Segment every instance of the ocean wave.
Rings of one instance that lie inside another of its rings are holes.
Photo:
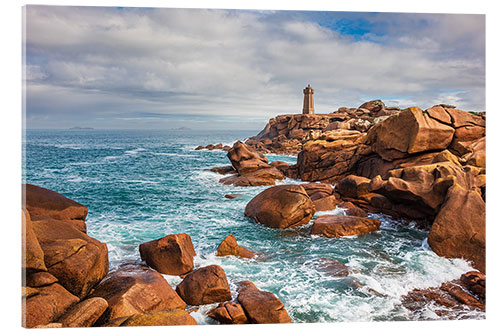
[[[194,158],[197,157],[192,155],[186,154],[174,153],[170,153],[154,152],[150,152],[150,154],[158,156],[170,156],[183,157],[187,157]]]
[[[146,149],[142,148],[138,147],[140,148],[138,148],[131,150],[127,150],[123,153],[130,155],[136,155],[140,152],[146,151]]]
[[[67,181],[70,182],[78,182],[76,183],[85,182],[87,179],[86,178],[78,176],[71,176],[67,178]]]
[[[125,179],[126,180],[121,180],[121,182],[126,183],[131,183],[148,184],[159,184],[159,181],[143,180]]]
[[[62,149],[67,149],[80,150],[84,148],[86,148],[88,147],[82,144],[69,143],[65,144],[55,144],[51,146]]]

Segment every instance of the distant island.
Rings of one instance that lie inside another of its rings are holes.
[[[95,128],[87,127],[81,127],[78,126],[70,128],[70,130],[92,130]]]
[[[181,127],[177,128],[172,128],[169,130],[192,130],[191,128],[187,127]]]

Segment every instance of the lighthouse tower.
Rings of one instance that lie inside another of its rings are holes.
[[[308,86],[303,90],[304,96],[303,108],[302,113],[305,114],[314,114],[314,106],[313,97],[314,91],[311,87],[309,83]]]

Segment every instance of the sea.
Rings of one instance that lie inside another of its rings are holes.
[[[271,229],[244,216],[245,205],[255,196],[268,187],[236,187],[219,184],[219,179],[223,177],[206,169],[230,164],[225,151],[194,150],[199,145],[222,143],[228,145],[255,135],[257,131],[127,130],[27,130],[23,139],[23,182],[54,190],[88,207],[87,227],[89,235],[107,244],[111,271],[123,263],[140,262],[139,244],[175,233],[186,233],[191,236],[196,253],[195,268],[213,264],[220,265],[226,273],[233,297],[237,298],[237,282],[250,279],[259,289],[271,292],[282,301],[293,322],[300,323],[362,321],[396,321],[441,319],[434,313],[440,306],[431,303],[415,313],[402,306],[401,297],[415,288],[438,287],[443,282],[459,278],[464,273],[473,269],[465,260],[440,258],[427,246],[426,233],[414,223],[394,220],[382,214],[370,214],[382,222],[380,230],[369,234],[335,239],[309,235],[314,217],[326,214],[346,214],[343,209],[317,213],[307,225],[291,229]],[[218,245],[228,234],[233,234],[240,245],[261,255],[255,259],[214,256]],[[321,267],[321,258],[333,259],[348,265],[355,272],[346,277],[334,277]],[[218,324],[205,314],[217,304],[201,306],[191,314],[199,324]],[[466,308],[456,312],[456,318],[484,319],[484,313]],[[293,164],[297,157],[269,154],[269,161],[281,160]],[[178,276],[163,275],[173,288],[182,280]],[[301,184],[298,180],[285,179],[277,184]],[[227,193],[240,194],[236,199],[225,199]]]

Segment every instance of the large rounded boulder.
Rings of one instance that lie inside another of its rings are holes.
[[[193,268],[193,258],[196,254],[192,242],[191,238],[188,234],[183,233],[179,234],[171,234],[159,239],[140,244],[139,248],[141,259],[146,261],[148,265],[163,274],[172,275],[182,275],[190,272]]]
[[[109,274],[96,288],[91,297],[103,297],[108,302],[108,308],[98,322],[101,325],[112,321],[121,317],[129,317],[135,314],[142,314],[155,311],[174,309],[184,310],[186,305],[185,303],[167,282],[161,274],[147,267],[133,264],[126,264],[121,266],[116,270]]]
[[[231,294],[227,278],[223,269],[217,265],[210,265],[196,270],[187,275],[181,283],[177,286],[176,291],[187,304],[193,305],[212,304],[210,303],[221,302],[231,300]]]
[[[80,231],[86,232],[85,220],[88,212],[88,208],[81,204],[68,198],[61,194],[44,188],[29,184],[23,184],[23,193],[25,196],[26,204],[26,208],[30,215],[33,221],[41,219],[50,218],[67,222],[71,224]]]
[[[314,204],[303,187],[299,185],[279,185],[268,188],[252,199],[247,205],[245,209],[245,216],[253,219],[257,222],[273,228],[290,228],[306,224],[310,221],[315,212]]]
[[[283,304],[276,296],[269,292],[260,290],[251,281],[242,281],[240,285],[238,297],[237,299],[245,311],[245,312],[250,323],[259,324],[286,323],[291,323],[291,320]]]
[[[446,198],[441,208],[434,221],[428,236],[428,244],[438,255],[450,258],[464,258],[473,262],[474,266],[481,271],[485,272],[486,227],[485,229],[486,212],[485,203],[480,195],[475,191],[466,190],[459,185],[455,185],[449,188]]]

